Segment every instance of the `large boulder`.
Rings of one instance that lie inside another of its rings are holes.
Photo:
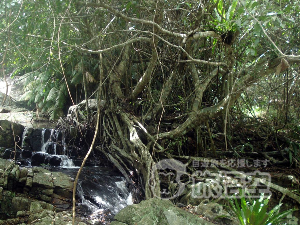
[[[24,130],[24,126],[21,125],[7,120],[0,120],[0,147],[10,148],[15,147],[15,144],[17,144],[20,146],[21,146],[22,136]]]
[[[111,225],[173,225],[184,225],[182,224],[197,225],[201,224],[204,225],[213,225],[213,223],[209,222],[182,209],[175,206],[169,200],[151,199],[142,201],[142,202],[138,204],[128,206],[120,211],[114,218],[116,220],[111,223]]]

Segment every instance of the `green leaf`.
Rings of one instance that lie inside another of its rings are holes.
[[[234,16],[236,8],[238,1],[239,0],[234,0],[230,6],[227,13],[226,14],[226,19],[228,20],[232,20]]]
[[[46,100],[47,101],[56,101],[58,91],[54,86],[49,92],[47,97]]]

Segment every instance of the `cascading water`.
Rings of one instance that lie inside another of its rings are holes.
[[[125,178],[118,173],[107,167],[85,166],[80,175],[77,190],[77,195],[78,205],[76,208],[78,215],[87,218],[89,222],[93,221],[98,224],[109,224],[114,215],[123,208],[133,203],[132,196],[127,187]],[[26,129],[22,137],[22,144],[23,154],[25,149],[30,148],[32,152],[31,161],[31,166],[39,166],[50,165],[49,169],[53,171],[59,171],[67,174],[71,177],[75,179],[79,166],[75,167],[73,161],[68,155],[73,150],[70,150],[66,142],[66,136],[63,131],[52,129],[44,129],[46,128],[37,130]],[[75,164],[80,165],[81,161]]]
[[[95,222],[103,224],[109,224],[114,215],[120,211],[123,208],[133,203],[132,196],[131,194],[126,186],[126,180],[120,174],[103,167],[85,167],[82,171],[80,175],[78,184],[77,189],[77,194],[79,199],[79,203],[77,207],[77,213],[83,217],[87,218],[91,223]],[[75,178],[78,170],[72,169],[68,169],[63,172]]]
[[[34,166],[47,165],[52,166],[71,167],[75,167],[73,161],[67,156],[65,136],[61,131],[53,129],[45,129],[47,128],[39,129],[28,129],[26,128],[23,134],[22,139],[22,149],[29,149],[32,151],[31,164]]]

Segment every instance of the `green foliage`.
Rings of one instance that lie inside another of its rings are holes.
[[[23,98],[49,114],[53,118],[58,118],[69,99],[65,78],[69,84],[71,91],[81,91],[84,70],[88,71],[93,79],[99,74],[99,55],[92,54],[90,50],[111,49],[103,53],[103,78],[105,83],[102,90],[110,91],[109,85],[112,73],[120,73],[120,81],[125,94],[129,95],[142,75],[146,71],[151,54],[151,44],[141,41],[132,43],[127,57],[128,67],[124,73],[127,77],[123,76],[116,68],[122,59],[122,53],[125,49],[124,41],[133,40],[140,37],[153,39],[153,27],[135,20],[126,20],[122,17],[102,7],[90,7],[80,5],[77,1],[38,1],[27,1],[7,0],[0,3],[0,37],[3,43],[0,47],[0,60],[12,76],[27,76],[26,91]],[[152,1],[129,0],[117,2],[107,0],[102,2],[109,5],[115,10],[129,17],[152,21],[158,7],[162,10],[164,18],[160,25],[164,30],[182,34],[214,30],[221,35],[228,31],[240,30],[237,46],[231,51],[235,59],[233,69],[227,72],[235,79],[242,79],[244,68],[256,63],[261,56],[275,54],[274,47],[263,32],[263,27],[277,45],[281,42],[280,47],[285,54],[295,54],[299,52],[299,30],[297,26],[299,22],[299,1],[279,1],[266,0],[262,1],[238,0],[228,1],[224,0],[200,1],[187,0],[179,2],[173,1],[161,1],[155,5]],[[177,70],[179,56],[182,52],[178,47],[188,48],[181,43],[180,38],[155,31],[159,37],[156,49],[161,67],[156,67],[151,78],[150,87],[144,90],[141,102],[150,104],[143,104],[143,111],[151,113],[150,108],[159,103],[162,91],[171,70]],[[177,86],[173,85],[172,90],[166,103],[165,116],[168,112],[185,114],[189,112],[194,100],[194,81],[189,70],[184,71],[180,78],[176,78]],[[190,49],[186,49],[193,58],[207,61],[229,63],[227,54],[220,45],[220,38],[210,37],[195,39],[190,44]],[[270,101],[278,100],[282,101],[279,93],[283,93],[282,89],[269,92],[275,88],[267,85],[274,83],[282,84],[282,76],[268,78],[262,82],[260,89],[252,89],[254,95],[263,92],[262,98],[253,100],[253,107],[268,108],[271,121],[277,116],[277,105],[268,106]],[[219,74],[213,79],[204,96],[201,107],[214,105],[212,101],[215,96],[221,101],[224,96],[225,86],[229,83],[228,74],[222,74],[222,67]],[[195,69],[202,81],[216,68],[207,64],[195,63]],[[296,82],[292,91],[296,92],[299,86]],[[290,104],[295,105],[297,98]],[[128,95],[124,99],[130,99]],[[106,97],[111,95],[107,92]],[[137,106],[135,102],[131,104]]]
[[[27,100],[29,103],[29,105],[36,106],[40,112],[44,113],[49,114],[51,119],[56,119],[62,116],[62,111],[68,98],[68,96],[65,83],[63,82],[58,83],[53,80],[52,77],[53,74],[49,71],[45,71],[41,73],[36,72],[32,72],[25,74],[26,78],[25,87],[25,93],[21,96],[21,100]]]
[[[229,6],[225,4],[225,1],[221,0],[214,0],[215,4],[217,4],[217,7],[214,9],[215,13],[216,19],[213,19],[212,23],[219,29],[222,31],[227,31],[232,30],[238,28],[235,26],[241,22],[235,23],[237,22],[233,19],[236,17],[238,18],[241,11],[238,11],[236,14],[237,3],[238,5],[238,0],[235,0],[230,3]]]
[[[267,213],[268,204],[271,196],[264,198],[264,194],[261,194],[261,197],[257,200],[251,200],[251,196],[246,200],[244,191],[240,190],[240,202],[235,198],[233,201],[232,199],[229,201],[231,208],[238,219],[241,225],[262,225],[281,224],[280,222],[295,210],[291,209],[280,213],[280,207],[282,206],[282,202],[269,211]]]
[[[290,144],[289,148],[285,148],[286,153],[287,151],[289,161],[291,166],[294,165],[298,166],[299,168],[300,164],[300,144],[296,142],[292,141]]]

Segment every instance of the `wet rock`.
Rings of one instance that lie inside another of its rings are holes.
[[[63,211],[67,211],[66,210],[71,208],[72,202],[70,198],[66,198],[61,196],[54,193],[53,193],[52,197],[52,201],[51,202],[55,207],[57,212]]]
[[[65,174],[58,172],[51,172],[43,168],[38,167],[30,168],[21,168],[8,160],[0,159],[0,185],[3,189],[8,190],[20,191],[20,193],[27,193],[33,198],[39,199],[47,202],[51,202],[55,197],[53,194],[62,198],[71,198],[73,189],[73,183],[72,179]]]
[[[51,135],[51,130],[49,129],[44,129],[44,136],[43,143],[45,143],[50,139]]]
[[[31,165],[34,166],[41,166],[42,164],[46,164],[46,160],[47,154],[46,154],[42,152],[38,152],[34,154],[33,155],[31,159]]]
[[[49,142],[45,144],[45,152],[49,154],[56,154],[55,151],[54,143],[53,142]]]
[[[16,149],[6,149],[3,154],[2,157],[4,159],[19,159],[21,155],[22,151],[20,149],[14,150]]]
[[[20,147],[21,145],[21,138],[24,130],[24,126],[21,125],[16,123],[11,122],[7,120],[0,120],[0,128],[1,126],[0,133],[0,146],[8,148],[15,147],[15,144],[18,144]]]
[[[181,225],[183,224],[196,225],[200,224],[205,225],[213,225],[213,223],[209,222],[190,213],[182,209],[175,207],[171,202],[167,200],[154,199],[150,199],[141,202],[141,203],[134,205],[130,205],[123,209],[116,215],[114,219],[117,220],[111,223],[111,225],[143,225],[147,224],[174,225]]]
[[[29,144],[32,150],[35,151],[40,151],[40,150],[42,147],[42,140],[41,142],[42,136],[42,130],[40,129],[33,129],[29,135],[28,136]]]
[[[37,167],[31,168],[24,168],[20,167],[11,161],[0,159],[0,220],[0,225],[15,224],[25,224],[48,225],[54,223],[58,225],[72,224],[72,218],[71,214],[64,212],[71,209],[72,202],[71,199],[73,187],[73,182],[71,178],[60,172],[52,172],[45,169]],[[77,221],[76,224],[84,225],[84,223]],[[54,212],[54,210],[61,211],[65,211],[61,213]]]
[[[33,157],[32,156],[32,151],[25,149],[22,151],[22,158],[25,159]]]
[[[49,159],[49,164],[52,166],[60,166],[60,165],[62,161],[62,160],[59,156],[54,155],[53,157],[52,155]]]
[[[22,136],[23,140],[22,145],[21,145],[23,149],[27,149],[26,150],[32,151],[32,149],[30,145],[30,138],[33,131],[33,128],[31,128],[25,127],[25,129]]]

